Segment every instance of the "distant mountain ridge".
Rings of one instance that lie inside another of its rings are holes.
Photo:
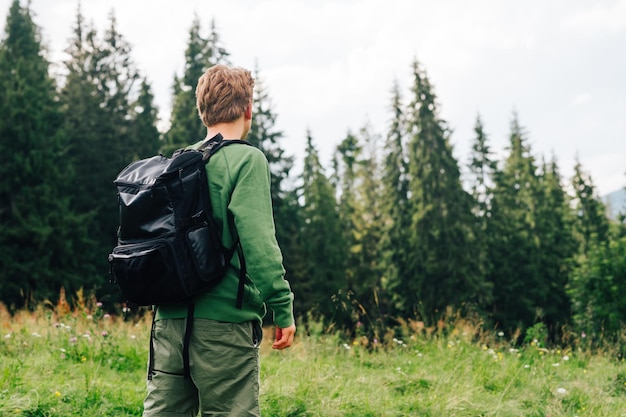
[[[608,214],[611,219],[617,219],[618,213],[626,213],[626,189],[622,188],[606,195],[601,198],[607,208]]]

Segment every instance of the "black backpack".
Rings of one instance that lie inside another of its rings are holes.
[[[228,249],[223,246],[220,232],[212,214],[206,170],[206,165],[210,157],[223,147],[232,144],[251,144],[238,140],[224,140],[219,134],[203,144],[199,150],[178,150],[170,159],[161,155],[133,162],[120,172],[114,182],[118,190],[120,224],[118,232],[118,244],[109,256],[112,283],[117,284],[127,303],[144,306],[175,302],[187,302],[196,295],[213,287],[224,277],[236,247],[241,263],[239,288],[236,305],[241,308],[245,275],[245,264],[238,240],[233,248]]]

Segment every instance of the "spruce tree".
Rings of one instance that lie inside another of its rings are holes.
[[[67,135],[70,158],[76,174],[74,189],[76,196],[76,206],[79,210],[91,212],[94,218],[90,228],[91,237],[97,242],[97,248],[85,262],[91,262],[100,273],[100,282],[105,284],[108,268],[106,262],[107,256],[116,242],[116,231],[119,223],[116,191],[113,182],[120,170],[145,151],[137,148],[137,129],[139,125],[135,124],[140,75],[132,60],[131,47],[117,28],[117,24],[114,14],[110,13],[108,25],[101,38],[94,27],[84,24],[84,17],[78,8],[72,38],[67,49],[69,57],[65,62],[66,76],[61,97],[65,118],[64,129]]]
[[[458,164],[453,155],[449,140],[450,132],[445,123],[438,115],[436,98],[427,75],[416,60],[413,65],[414,83],[408,117],[408,130],[410,137],[408,145],[409,205],[412,215],[408,240],[410,254],[409,265],[410,275],[396,285],[396,293],[406,294],[405,304],[400,306],[402,314],[406,317],[417,314],[427,321],[439,319],[446,308],[461,309],[468,303],[474,303],[482,297],[485,289],[480,277],[476,272],[474,247],[472,243],[471,226],[470,197],[462,188]]]
[[[10,8],[5,27],[5,36],[0,46],[0,111],[3,116],[0,120],[0,153],[2,160],[0,167],[0,277],[0,293],[4,302],[13,307],[21,307],[45,299],[54,299],[62,286],[71,291],[76,290],[90,279],[93,271],[89,263],[82,262],[82,258],[91,248],[85,216],[76,212],[71,196],[73,177],[72,165],[66,155],[67,141],[61,129],[63,121],[57,98],[56,85],[49,75],[49,64],[45,57],[38,26],[33,22],[29,5],[23,8],[18,0],[14,0]]]
[[[170,118],[170,126],[165,135],[165,140],[162,146],[162,153],[168,157],[176,150],[198,141],[206,136],[206,129],[203,125],[197,113],[195,92],[198,80],[208,68],[220,63],[228,63],[228,53],[221,44],[221,40],[218,34],[214,19],[211,24],[211,30],[208,38],[202,35],[201,21],[196,14],[191,27],[185,54],[185,65],[182,76],[175,75],[173,87],[173,105]]]
[[[157,128],[158,116],[158,110],[154,104],[154,96],[148,81],[144,78],[141,84],[138,96],[131,109],[130,117],[132,121],[131,125],[132,131],[131,137],[133,144],[133,160],[145,158],[155,155],[158,151],[160,146],[160,134]]]
[[[577,248],[574,270],[568,285],[568,291],[572,304],[573,319],[579,330],[588,332],[590,336],[599,337],[606,330],[612,338],[619,327],[618,323],[625,318],[621,313],[622,307],[616,298],[622,290],[619,277],[624,275],[622,259],[625,246],[623,238],[612,241],[610,231],[610,223],[606,214],[606,209],[599,197],[590,175],[585,171],[578,160],[575,165],[572,183],[574,191],[573,202],[573,227]]]
[[[474,128],[475,135],[471,150],[469,168],[470,193],[472,198],[473,230],[473,244],[475,248],[477,273],[481,275],[481,280],[485,282],[485,290],[481,296],[481,305],[485,306],[490,300],[492,285],[488,283],[489,272],[491,268],[491,259],[489,251],[489,241],[488,224],[491,218],[491,206],[493,195],[493,180],[497,167],[497,163],[494,159],[481,118],[477,116]]]
[[[562,181],[555,158],[550,161],[543,163],[540,178],[540,187],[536,211],[536,238],[539,243],[539,271],[541,282],[541,289],[547,289],[540,294],[541,298],[537,302],[541,307],[542,322],[546,324],[553,338],[557,338],[561,336],[562,327],[570,322],[571,314],[571,304],[566,289],[571,272],[572,260],[576,251],[576,244],[572,231],[572,217],[570,207],[570,200],[563,188]]]
[[[293,283],[295,293],[299,294],[300,308],[311,313],[316,318],[323,318],[326,322],[337,321],[343,322],[348,307],[342,304],[341,293],[346,291],[345,268],[345,244],[342,240],[342,230],[335,198],[335,191],[324,172],[317,149],[314,145],[312,135],[307,131],[307,140],[302,177],[302,234],[305,238],[303,251],[307,260],[306,281]]]
[[[382,289],[382,247],[380,243],[383,233],[383,217],[381,205],[382,184],[378,150],[379,136],[373,133],[369,124],[359,130],[358,136],[349,135],[338,148],[345,166],[342,183],[343,187],[340,203],[340,214],[344,219],[343,223],[346,233],[346,243],[349,250],[346,260],[346,276],[349,292],[348,301],[351,305],[352,315],[350,325],[351,330],[360,329],[373,337],[380,338],[384,333],[384,306],[380,304]]]
[[[574,175],[572,179],[572,183],[574,191],[574,201],[575,213],[574,232],[579,244],[579,252],[586,255],[595,245],[608,242],[610,228],[609,221],[606,214],[606,208],[599,197],[590,175],[584,170],[580,161],[577,161],[574,168]]]
[[[406,124],[402,99],[398,84],[395,81],[392,90],[391,110],[392,116],[385,142],[382,165],[382,184],[381,209],[383,233],[381,240],[382,253],[381,257],[382,267],[381,278],[382,294],[379,298],[382,314],[389,313],[389,306],[392,302],[396,304],[405,304],[406,295],[399,284],[409,277],[409,261],[410,257],[408,239],[408,232],[411,219],[408,198],[408,169],[406,145],[407,137]],[[397,293],[393,288],[398,287]]]
[[[492,306],[492,315],[496,326],[512,331],[530,326],[541,318],[542,296],[547,289],[546,285],[541,278],[539,240],[537,234],[537,212],[540,189],[536,163],[524,132],[515,114],[511,123],[509,152],[502,169],[496,172],[492,203],[491,218],[488,227],[490,238],[489,252],[492,266],[490,280],[494,287],[494,298]]]

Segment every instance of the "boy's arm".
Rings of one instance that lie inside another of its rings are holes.
[[[268,163],[263,153],[255,149],[246,156],[242,166],[238,171],[236,182],[229,204],[229,210],[233,213],[236,227],[244,254],[248,275],[260,293],[262,299],[274,313],[274,322],[278,328],[282,329],[279,346],[287,347],[292,334],[295,330],[293,312],[293,294],[288,283],[284,278],[285,273],[282,255],[276,239],[270,192],[270,175]],[[289,330],[293,325],[293,332]],[[283,334],[287,339],[283,340]]]

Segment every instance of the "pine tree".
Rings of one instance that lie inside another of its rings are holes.
[[[575,218],[574,229],[575,234],[580,246],[579,250],[583,254],[587,254],[593,246],[607,242],[609,237],[609,221],[606,215],[606,209],[598,195],[592,179],[589,174],[584,171],[581,163],[577,161],[574,168],[574,176],[572,180],[574,191]]]
[[[220,63],[228,63],[228,52],[221,45],[221,40],[218,34],[214,19],[211,24],[211,31],[207,39],[201,35],[201,23],[199,18],[196,14],[191,27],[187,47],[185,54],[185,65],[182,77],[175,75],[173,87],[173,106],[170,119],[170,127],[165,136],[165,140],[162,146],[162,153],[169,156],[176,150],[206,137],[206,129],[203,125],[197,113],[195,92],[198,80],[208,68]]]
[[[94,217],[90,229],[91,236],[97,243],[97,249],[83,261],[92,263],[100,273],[100,282],[104,283],[107,270],[106,256],[115,244],[117,227],[119,222],[116,192],[113,182],[120,170],[138,156],[142,150],[137,148],[137,126],[134,121],[140,76],[131,58],[131,47],[117,29],[117,23],[113,12],[109,17],[109,24],[101,38],[95,28],[85,24],[79,7],[77,11],[73,35],[67,50],[69,57],[65,64],[67,70],[61,97],[65,118],[64,129],[67,133],[71,162],[76,174],[74,189],[76,196],[76,206],[80,211],[91,212]]]
[[[484,131],[484,127],[480,116],[477,116],[474,128],[475,138],[472,148],[469,167],[471,178],[471,192],[474,202],[473,211],[475,216],[485,222],[489,216],[493,185],[492,180],[497,167],[497,163],[493,158],[493,154],[488,143],[488,137]]]
[[[302,199],[303,203],[302,214],[302,233],[306,238],[304,245],[304,253],[308,263],[306,271],[306,281],[293,283],[295,293],[299,294],[301,309],[312,313],[314,317],[323,318],[327,321],[336,321],[343,322],[348,306],[341,305],[342,298],[340,294],[346,290],[345,269],[345,245],[342,241],[342,231],[335,198],[335,192],[324,172],[310,132],[308,131],[302,178]]]
[[[383,217],[381,205],[382,182],[378,157],[379,153],[378,144],[380,137],[372,133],[370,125],[365,125],[356,137],[350,134],[338,148],[345,166],[342,183],[343,187],[340,203],[340,214],[343,219],[344,230],[348,233],[345,237],[349,250],[346,260],[346,276],[349,292],[348,302],[352,303],[352,319],[350,323],[350,330],[360,329],[367,332],[373,337],[380,338],[384,333],[384,305],[381,309],[380,298],[382,287],[382,249],[380,242],[383,235]]]
[[[133,160],[136,160],[149,157],[157,153],[160,145],[160,134],[157,128],[158,114],[158,110],[154,105],[154,96],[151,91],[148,81],[144,78],[141,84],[138,97],[131,110],[131,120],[133,148],[134,153]]]
[[[623,338],[623,327],[626,320],[626,299],[623,295],[626,291],[626,237],[620,237],[604,243],[591,246],[587,253],[573,271],[569,293],[572,297],[574,322],[578,331],[586,333],[590,342],[595,345],[601,341],[619,343]]]
[[[489,249],[489,241],[488,224],[491,218],[491,206],[493,195],[493,180],[497,167],[497,163],[494,159],[481,118],[477,116],[474,128],[475,135],[470,156],[469,169],[472,201],[473,225],[473,244],[475,249],[477,272],[485,283],[485,291],[482,296],[482,306],[488,302],[492,289],[492,285],[488,284],[489,271],[491,270],[491,263]]]
[[[395,299],[397,304],[405,304],[404,300],[406,296],[399,284],[410,276],[409,263],[410,257],[408,239],[408,232],[411,220],[408,198],[408,168],[406,146],[407,135],[404,109],[398,84],[395,82],[392,89],[392,99],[391,106],[392,118],[385,142],[382,166],[382,191],[381,205],[383,234],[381,240],[382,253],[381,280],[382,292],[379,302],[381,306],[382,315],[388,314],[391,300]],[[394,286],[400,287],[398,292],[393,291]]]
[[[546,284],[541,278],[539,241],[536,234],[537,220],[536,215],[540,190],[536,164],[524,132],[518,122],[517,115],[514,115],[511,126],[509,153],[502,170],[496,172],[492,203],[491,218],[488,229],[490,240],[489,252],[492,263],[490,282],[494,285],[494,297],[492,309],[493,318],[496,326],[512,331],[533,325],[541,316],[541,296],[547,289]]]
[[[473,303],[483,296],[484,286],[476,272],[474,247],[471,243],[471,225],[470,196],[462,189],[458,164],[453,155],[449,139],[449,132],[444,121],[439,118],[434,94],[428,77],[416,60],[413,65],[414,84],[412,88],[413,98],[409,108],[408,121],[409,142],[408,146],[409,168],[409,203],[412,214],[409,240],[410,262],[410,275],[396,285],[396,293],[406,294],[406,304],[399,307],[405,317],[418,314],[425,320],[438,319],[447,307],[461,309],[468,303]]]
[[[14,0],[10,8],[5,29],[5,37],[0,46],[0,110],[3,116],[0,121],[0,153],[3,159],[0,166],[0,287],[3,302],[16,307],[45,299],[54,299],[61,287],[76,291],[92,274],[91,265],[80,262],[83,253],[89,253],[91,246],[85,223],[86,218],[75,211],[70,195],[73,172],[65,153],[67,144],[61,128],[63,119],[58,103],[55,83],[48,74],[49,62],[45,59],[38,28],[32,19],[29,6],[21,7],[19,0]]]
[[[606,214],[606,208],[598,196],[590,175],[584,171],[581,163],[576,161],[572,183],[574,190],[573,202],[574,210],[573,232],[577,245],[577,253],[574,270],[568,285],[568,294],[571,299],[574,322],[579,329],[597,337],[606,331],[606,336],[614,336],[624,318],[624,306],[617,299],[622,292],[620,277],[624,275],[623,253],[626,246],[623,238],[612,241],[610,231],[610,223]]]
[[[543,287],[548,289],[542,293],[538,302],[541,306],[542,314],[542,322],[546,324],[554,339],[560,337],[561,327],[570,322],[571,314],[571,305],[566,289],[571,271],[572,259],[576,251],[576,244],[572,232],[572,217],[570,207],[570,200],[563,188],[561,176],[556,161],[554,157],[549,163],[544,162],[541,171],[539,197],[537,202],[536,217],[537,221],[536,234],[539,244],[539,271]]]

